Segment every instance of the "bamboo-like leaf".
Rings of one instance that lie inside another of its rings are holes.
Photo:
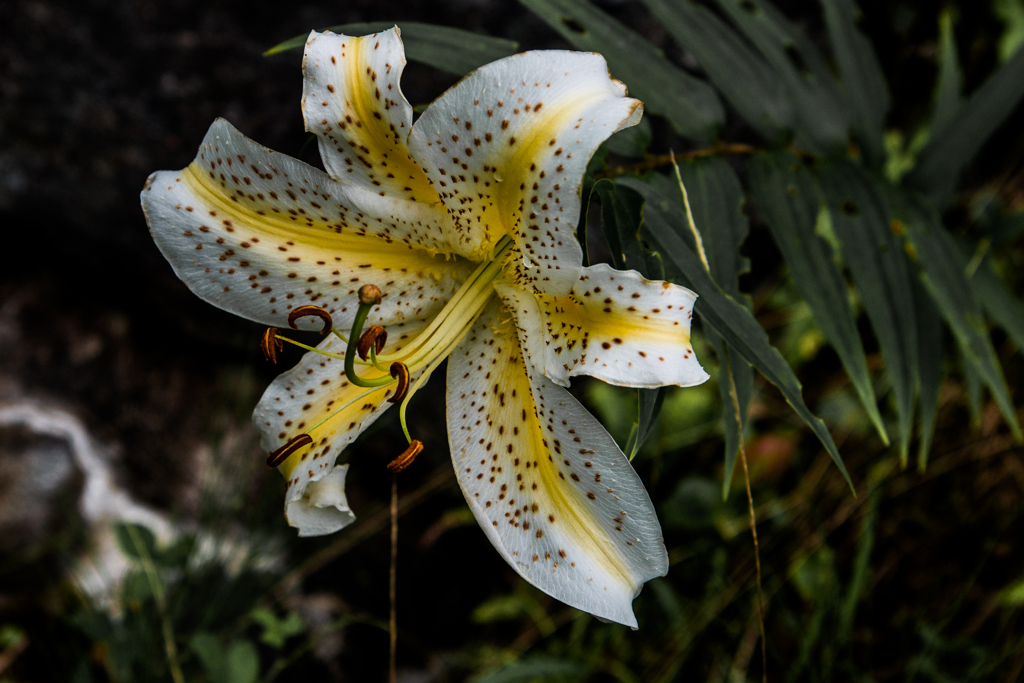
[[[853,490],[853,485],[842,459],[824,423],[812,413],[803,400],[801,385],[790,367],[775,348],[770,345],[767,335],[747,308],[724,291],[707,272],[687,237],[689,232],[685,217],[676,210],[674,199],[664,197],[651,186],[635,178],[622,178],[616,181],[637,190],[646,200],[641,234],[659,249],[671,274],[682,284],[698,292],[696,311],[703,323],[722,336],[732,350],[739,354],[779,389],[796,412],[808,425],[824,446]]]
[[[781,82],[795,106],[796,122],[796,141],[799,146],[821,154],[844,153],[848,144],[851,124],[850,112],[827,65],[809,39],[766,0],[716,0],[736,25],[755,46],[781,77]]]
[[[784,89],[779,87],[779,75],[748,42],[708,9],[689,0],[643,0],[665,29],[680,45],[693,54],[715,86],[751,127],[767,140],[773,142],[781,140],[789,135],[793,127],[794,114],[792,104]]]
[[[960,265],[955,246],[947,239],[938,214],[932,207],[926,207],[904,193],[893,190],[890,194],[890,201],[899,220],[894,226],[902,231],[923,271],[921,279],[952,332],[967,365],[973,367],[983,384],[989,389],[1016,439],[1024,439],[999,361],[987,330],[982,310]]]
[[[960,109],[963,103],[962,96],[962,79],[960,71],[958,53],[949,9],[944,9],[939,16],[939,39],[938,43],[939,71],[936,87],[934,112],[930,125],[933,132],[944,129]]]
[[[577,49],[599,52],[607,59],[613,75],[627,84],[631,94],[644,102],[647,112],[666,117],[680,135],[695,142],[709,143],[724,123],[724,109],[713,88],[670,63],[659,49],[647,40],[584,0],[520,0],[525,6],[538,15]]]
[[[1024,303],[1008,289],[986,258],[976,267],[968,269],[974,256],[974,251],[966,240],[959,239],[947,232],[942,232],[943,238],[951,244],[950,251],[957,259],[960,271],[966,274],[976,300],[981,303],[988,315],[1000,326],[1004,329],[1020,350],[1024,352]]]
[[[841,244],[843,257],[852,274],[881,350],[892,385],[897,411],[899,453],[902,460],[907,457],[912,429],[915,392],[918,380],[918,344],[910,271],[901,240],[891,231],[889,210],[884,200],[876,191],[870,178],[854,164],[847,162],[835,162],[820,166],[820,178],[834,232]]]
[[[927,193],[938,206],[944,205],[952,195],[961,171],[977,153],[982,145],[1016,108],[1024,95],[1024,47],[1018,49],[1015,55],[986,80],[950,120],[942,128],[933,130],[931,138],[918,157],[917,164],[906,180],[909,186]]]
[[[694,223],[700,233],[711,275],[726,293],[749,308],[749,302],[739,289],[739,276],[749,269],[749,260],[741,255],[740,249],[749,232],[749,223],[742,211],[744,196],[739,180],[728,163],[717,156],[678,163],[679,179],[653,174],[646,181],[664,197],[674,199],[676,212],[684,216],[686,211],[679,180],[686,189]],[[753,373],[749,364],[737,353],[731,353],[727,341],[710,329],[706,335],[722,366],[717,376],[722,406],[726,445],[723,484],[723,498],[728,493],[740,446],[743,441],[753,383]]]
[[[471,683],[531,683],[535,681],[550,681],[579,680],[584,673],[584,667],[573,660],[543,656],[535,656],[514,661],[493,672],[471,679]]]
[[[355,23],[333,26],[323,29],[346,35],[365,35],[389,29],[396,25],[400,28],[407,58],[461,76],[483,65],[514,53],[518,51],[518,42],[484,35],[461,29],[418,22],[406,22],[380,21]],[[309,34],[303,34],[278,44],[263,53],[267,56],[302,47]]]
[[[886,157],[883,141],[884,119],[890,105],[889,95],[882,71],[873,48],[868,40],[856,27],[858,9],[852,0],[821,0],[834,55],[838,64],[846,99],[855,114],[855,124],[864,157],[873,168],[881,167]]]
[[[747,166],[751,193],[782,254],[796,285],[809,305],[820,328],[838,355],[864,408],[884,442],[889,441],[873,390],[861,341],[849,302],[847,283],[834,261],[832,246],[814,232],[821,202],[821,198],[814,179],[796,156],[786,151],[755,156]]]
[[[918,332],[919,378],[919,442],[917,458],[917,467],[922,473],[925,469],[937,420],[939,396],[943,374],[943,328],[940,314],[931,298],[920,283],[915,283],[914,294]],[[901,462],[902,467],[906,467],[906,462]]]

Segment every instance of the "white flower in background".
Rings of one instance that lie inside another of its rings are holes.
[[[148,181],[141,200],[155,240],[183,282],[208,302],[261,323],[335,332],[269,387],[253,414],[267,450],[287,481],[286,516],[302,535],[329,534],[354,520],[344,497],[344,469],[333,467],[338,455],[393,402],[401,402],[402,428],[409,397],[447,357],[447,421],[454,468],[467,501],[491,542],[520,575],[558,600],[608,620],[636,626],[631,603],[645,581],[667,573],[667,554],[653,506],[639,478],[606,430],[564,389],[573,375],[587,374],[621,386],[694,385],[708,378],[694,357],[689,334],[694,294],[685,288],[600,265],[583,268],[576,233],[583,173],[593,150],[613,132],[639,122],[643,106],[610,76],[600,55],[561,51],[528,52],[494,62],[472,73],[437,99],[413,126],[412,109],[398,86],[406,57],[397,29],[361,38],[313,32],[306,43],[302,108],[307,130],[316,134],[327,173],[259,146],[221,119],[212,125],[193,164],[180,171],[158,171]],[[395,471],[408,464],[422,446],[410,438],[410,449],[392,464]],[[270,329],[263,346],[271,357],[282,339]]]

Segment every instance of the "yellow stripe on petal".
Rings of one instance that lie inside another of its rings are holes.
[[[265,324],[284,328],[290,310],[307,303],[327,308],[340,328],[350,324],[357,307],[356,292],[362,284],[376,284],[386,294],[381,306],[372,313],[370,323],[383,324],[426,317],[439,310],[471,270],[473,265],[431,253],[415,244],[416,221],[374,217],[350,207],[345,188],[315,168],[254,143],[221,119],[212,125],[194,162],[183,171],[154,173],[142,194],[142,202],[154,239],[179,276],[198,296],[224,309]],[[311,330],[317,324],[306,318],[299,325]]]
[[[704,382],[709,377],[697,360],[690,342],[690,330],[695,294],[686,288],[665,282],[647,280],[635,271],[618,271],[604,264],[586,268],[571,293],[563,298],[537,294],[509,285],[500,285],[495,289],[516,315],[524,343],[528,344],[533,358],[541,372],[558,384],[568,386],[570,377],[585,374],[619,386],[652,387],[667,385],[690,386]]]
[[[352,198],[362,207],[380,214],[377,205],[386,201],[426,205],[436,209],[421,228],[420,245],[446,251],[448,246],[443,224],[448,221],[437,194],[423,172],[409,156],[406,145],[412,126],[412,108],[400,90],[400,78],[406,62],[398,28],[376,34],[359,37],[313,32],[307,41],[303,62],[304,79],[302,109],[307,130],[317,135],[322,159],[328,174],[336,180],[353,188]]]
[[[530,373],[508,311],[495,305],[478,323],[449,359],[447,411],[451,452],[459,483],[478,522],[506,561],[530,583],[567,604],[609,620],[636,626],[631,604],[644,582],[668,571],[667,555],[654,509],[641,482],[607,432],[576,400],[542,376]]]
[[[522,257],[517,279],[535,289],[555,295],[566,295],[578,279],[582,253],[575,234],[580,208],[579,196],[584,170],[594,150],[615,131],[640,121],[642,103],[626,97],[626,87],[611,78],[604,59],[596,54],[559,51],[527,52],[489,64],[475,71],[436,100],[415,124],[409,148],[434,184],[451,217],[451,242],[460,254],[477,261],[505,234],[513,234]]]

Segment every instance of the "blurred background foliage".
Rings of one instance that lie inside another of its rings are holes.
[[[673,569],[649,584],[634,604],[641,630],[605,624],[562,605],[520,581],[489,546],[462,502],[448,463],[442,402],[421,398],[412,426],[428,448],[400,481],[399,678],[404,681],[738,681],[762,678],[757,571],[745,483],[757,524],[769,680],[1016,681],[1024,670],[1024,475],[1020,422],[1024,208],[1024,5],[1019,1],[895,3],[650,0],[607,2],[522,0],[522,4],[462,0],[445,3],[296,5],[294,15],[226,1],[207,8],[84,3],[75,11],[38,1],[10,8],[0,120],[0,205],[9,233],[33,238],[30,261],[11,264],[0,283],[0,330],[7,358],[0,365],[0,528],[0,681],[382,681],[387,658],[388,476],[383,466],[401,446],[384,420],[346,453],[357,524],[330,538],[298,541],[282,522],[280,481],[264,469],[247,415],[275,370],[258,361],[257,328],[193,301],[150,245],[135,195],[148,171],[187,165],[209,121],[223,114],[256,139],[317,164],[298,117],[298,41],[277,42],[292,34],[335,25],[354,35],[399,24],[411,62],[402,89],[421,106],[472,68],[522,49],[561,47],[598,51],[646,108],[643,124],[612,136],[589,164],[580,229],[590,259],[684,284],[698,292],[693,345],[713,379],[700,387],[638,392],[583,380],[573,386],[631,457],[659,511]],[[101,483],[110,494],[102,515],[83,502]]]

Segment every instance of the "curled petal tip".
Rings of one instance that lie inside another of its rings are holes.
[[[298,329],[296,322],[299,318],[311,316],[319,318],[324,324],[321,334],[325,335],[330,331],[333,326],[333,321],[329,313],[324,309],[320,307],[311,305],[303,305],[297,307],[290,312],[288,316],[288,320],[289,326],[293,329]]]
[[[366,305],[379,305],[382,300],[382,292],[378,286],[370,284],[361,286],[358,292],[358,297],[361,304]]]

